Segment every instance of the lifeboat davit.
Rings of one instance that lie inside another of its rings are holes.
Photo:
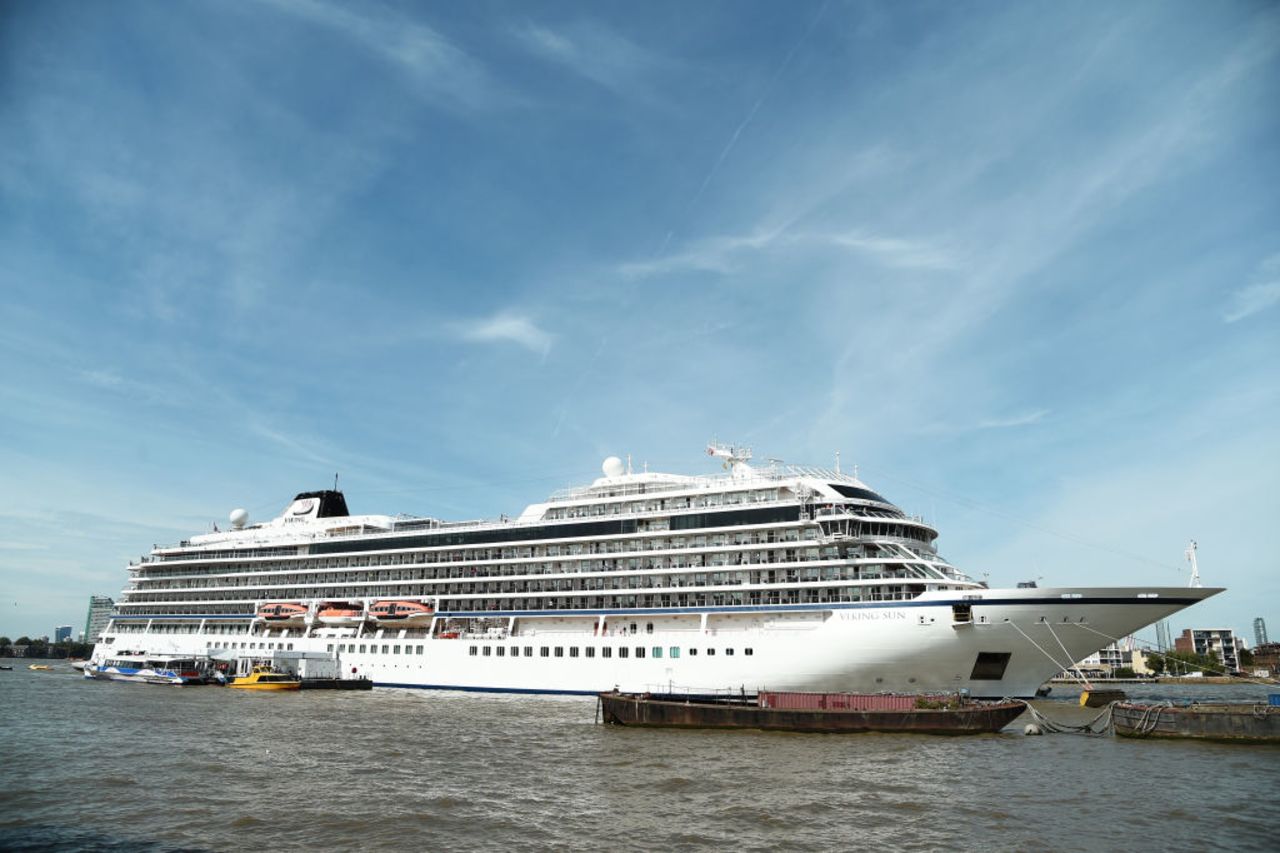
[[[363,608],[360,604],[349,602],[330,602],[321,606],[317,614],[317,619],[321,624],[330,625],[354,625],[363,621]]]
[[[413,622],[425,620],[429,620],[434,614],[434,609],[429,605],[415,601],[386,600],[375,602],[369,609],[370,616],[380,621],[402,622],[407,621]]]
[[[266,603],[259,607],[257,613],[258,617],[268,622],[280,624],[284,623],[301,622],[307,613],[307,608],[301,604],[296,602],[280,603]]]

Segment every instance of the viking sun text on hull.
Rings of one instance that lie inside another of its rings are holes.
[[[1147,587],[990,589],[949,564],[935,549],[936,529],[896,507],[855,477],[828,470],[795,466],[752,467],[744,450],[714,445],[708,449],[729,471],[716,477],[634,472],[612,456],[592,485],[558,493],[509,520],[452,523],[432,518],[351,514],[340,491],[300,493],[277,519],[250,525],[242,510],[232,514],[233,527],[155,550],[129,567],[129,583],[93,656],[99,663],[129,650],[173,656],[268,656],[277,651],[326,653],[339,659],[343,672],[371,679],[380,686],[565,693],[681,687],[704,689],[879,692],[969,691],[975,696],[1031,696],[1046,679],[1099,648],[1221,590]]]

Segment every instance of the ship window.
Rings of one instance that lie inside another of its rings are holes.
[[[629,656],[629,652],[628,648],[624,647],[619,647],[618,652],[618,658],[625,658]]]
[[[476,646],[469,646],[469,655],[474,656],[478,655],[478,650]]]
[[[524,647],[524,656],[529,657],[533,656],[533,647]]]
[[[496,647],[496,652],[497,656],[505,656],[506,650],[503,646]]]
[[[491,647],[486,645],[483,649],[483,656],[491,656],[492,652]]]
[[[550,653],[549,647],[540,647],[540,657],[548,657]]]
[[[595,647],[585,647],[585,656],[589,658],[595,657]]]
[[[393,653],[396,654],[400,654],[401,652],[401,646],[396,644],[393,648]]]
[[[657,658],[661,658],[663,655],[663,651],[662,647],[652,647],[652,657]]]
[[[676,658],[680,657],[680,647],[669,647],[669,658]]]
[[[366,644],[360,644],[359,651],[361,653],[365,653],[366,651]]]
[[[748,647],[744,649],[744,654],[748,656],[754,655],[753,654],[753,648]]]
[[[420,655],[424,654],[424,647],[421,645],[417,645],[415,648],[416,654]]]
[[[555,657],[564,657],[564,647],[555,647]]]
[[[645,657],[645,651],[644,647],[635,647],[635,655],[637,658],[641,658]]]
[[[1005,652],[979,652],[970,677],[973,680],[998,680],[1002,679],[1012,654]]]
[[[728,648],[725,650],[725,654],[731,656],[735,653],[733,648]]]
[[[690,648],[688,651],[690,656],[697,656],[698,652],[697,648]]]
[[[646,624],[646,633],[652,634],[655,626],[651,622]]]
[[[383,645],[382,646],[382,651],[383,655],[388,653],[389,646],[385,644]]]
[[[705,653],[709,656],[713,656],[716,654],[716,650],[713,648],[708,648]]]
[[[326,651],[331,652],[335,651],[334,650],[334,644],[327,644],[326,649]]]
[[[287,650],[293,650],[294,648],[294,644],[290,642],[287,646]]]
[[[579,647],[570,647],[570,656],[575,658],[579,656]]]

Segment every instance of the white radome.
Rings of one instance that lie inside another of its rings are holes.
[[[619,477],[623,475],[625,471],[625,467],[623,462],[618,456],[610,456],[605,459],[602,465],[602,471],[606,477]]]
[[[240,508],[235,508],[230,514],[229,519],[233,527],[237,528],[242,528],[247,522],[249,517],[247,510]]]

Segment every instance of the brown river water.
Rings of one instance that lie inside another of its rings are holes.
[[[1024,736],[1021,718],[997,735],[952,738],[917,735],[835,735],[626,729],[596,725],[594,699],[395,690],[253,694],[212,687],[170,687],[86,681],[64,664],[51,673],[30,672],[15,659],[15,671],[0,673],[0,850],[135,851],[271,849],[504,851],[521,850],[939,850],[1280,850],[1280,747],[1189,742],[1153,742],[1073,735]],[[1266,699],[1267,687],[1129,687],[1132,697]],[[1094,715],[1070,702],[1077,691],[1059,688],[1036,707],[1056,720],[1079,723]]]

